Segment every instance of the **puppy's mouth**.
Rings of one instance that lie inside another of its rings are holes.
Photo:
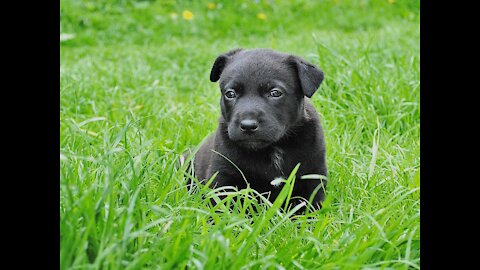
[[[253,139],[244,139],[235,141],[235,143],[239,145],[244,148],[250,149],[251,150],[255,150],[264,148],[270,145],[273,142],[266,140],[259,139],[255,139],[251,138]]]
[[[238,126],[236,122],[230,122],[226,131],[227,135],[231,142],[242,148],[255,151],[265,148],[273,144],[282,137],[278,135],[283,135],[283,133],[277,125],[269,124],[268,123],[253,130],[243,130]]]

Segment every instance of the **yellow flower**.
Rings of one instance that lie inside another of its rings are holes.
[[[258,19],[262,20],[266,20],[267,17],[266,14],[262,13],[258,13],[257,16]]]
[[[173,12],[171,14],[170,12],[170,17],[175,20],[179,17],[178,16],[177,13]]]
[[[391,4],[395,3],[395,0],[389,0],[387,1]]]
[[[183,18],[186,20],[191,20],[195,17],[194,16],[192,12],[188,10],[184,10],[182,14]]]
[[[211,9],[210,10],[215,8],[216,6],[216,4],[214,3],[208,3],[207,7],[209,8],[207,9]]]

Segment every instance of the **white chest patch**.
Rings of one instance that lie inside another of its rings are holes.
[[[276,188],[280,187],[285,180],[281,177],[278,177],[276,178],[269,183]]]

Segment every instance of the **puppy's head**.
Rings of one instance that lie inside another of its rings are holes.
[[[281,139],[291,127],[295,126],[301,119],[304,113],[304,96],[311,97],[319,87],[323,79],[323,72],[315,66],[296,56],[282,53],[267,49],[259,49],[247,50],[237,49],[218,56],[213,65],[210,76],[212,82],[219,81],[221,93],[221,111],[228,127],[228,138],[242,147],[255,150],[264,148]]]

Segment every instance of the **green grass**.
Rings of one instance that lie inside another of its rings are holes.
[[[420,161],[419,50],[419,1],[292,1],[226,1],[210,11],[206,1],[61,1],[60,32],[74,37],[61,42],[60,137],[60,269],[222,269],[415,269],[420,267],[420,242],[419,165]],[[322,68],[326,78],[312,100],[321,115],[325,132],[329,181],[325,206],[322,210],[302,217],[291,218],[292,213],[281,210],[279,203],[259,205],[249,198],[256,195],[252,190],[226,191],[229,197],[242,196],[246,202],[227,210],[231,200],[226,200],[213,209],[203,197],[216,197],[208,188],[189,195],[181,172],[174,167],[181,151],[197,146],[204,137],[215,130],[220,112],[218,85],[209,81],[209,72],[216,56],[235,47],[252,48],[270,48],[299,55]],[[188,9],[195,15],[192,21],[182,19],[182,11]],[[251,207],[258,207],[258,213],[244,214]],[[256,18],[259,12],[266,14],[266,21]],[[170,17],[175,11],[177,19]]]

